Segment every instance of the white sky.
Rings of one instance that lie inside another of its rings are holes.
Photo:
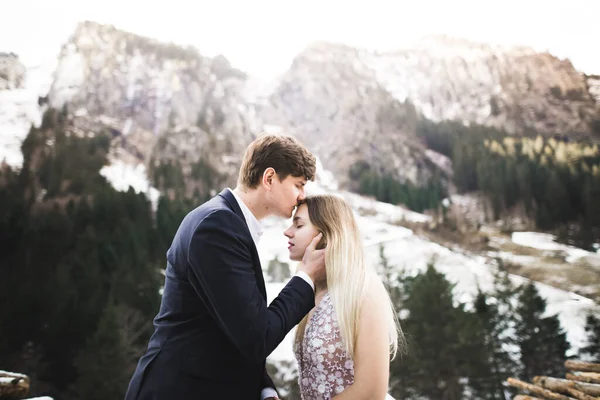
[[[526,45],[542,51],[548,51],[561,58],[569,57],[577,69],[590,73],[600,73],[600,0],[505,0],[500,2],[485,0],[308,0],[292,2],[288,0],[162,0],[107,0],[90,2],[83,0],[7,0],[0,8],[3,14],[0,18],[0,51],[15,51],[28,59],[55,52],[73,30],[76,23],[84,19],[113,24],[119,28],[163,40],[195,45],[205,55],[223,54],[237,67],[259,76],[267,77],[285,70],[295,55],[313,40],[335,41],[368,48],[392,49],[428,34],[445,34],[482,42]]]

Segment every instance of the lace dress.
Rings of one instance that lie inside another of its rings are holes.
[[[329,293],[326,293],[306,325],[305,333],[301,343],[297,343],[295,353],[298,361],[300,390],[303,400],[328,400],[340,393],[354,382],[354,362],[347,354],[342,343],[336,315]]]

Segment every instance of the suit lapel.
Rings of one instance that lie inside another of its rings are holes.
[[[248,236],[251,243],[251,255],[254,262],[253,264],[259,290],[265,299],[266,301],[266,290],[264,278],[258,252],[242,210],[236,199],[229,189],[225,189],[218,195],[225,200],[231,210],[235,212],[244,222],[246,229],[243,233]]]

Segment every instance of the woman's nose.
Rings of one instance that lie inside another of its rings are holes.
[[[293,229],[289,228],[285,231],[284,230],[284,235],[289,238],[291,238],[293,235],[292,230]]]

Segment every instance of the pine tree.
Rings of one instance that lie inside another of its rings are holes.
[[[499,310],[499,301],[492,301],[494,296],[488,296],[480,290],[477,295],[474,306],[475,314],[480,322],[481,332],[484,338],[485,355],[487,358],[479,365],[479,369],[470,375],[469,383],[476,399],[509,400],[502,383],[515,372],[516,366],[509,353],[506,349],[507,342],[506,331],[510,328],[506,320]]]
[[[507,270],[502,260],[498,259],[498,268],[493,275],[493,287],[492,294],[487,298],[491,301],[493,301],[498,315],[493,328],[493,336],[500,344],[505,356],[499,356],[498,359],[501,364],[499,368],[503,371],[512,371],[513,374],[521,369],[519,362],[520,354],[516,337],[516,330],[518,323],[516,313],[517,298],[521,288],[513,283]]]
[[[433,264],[429,264],[426,271],[413,278],[407,288],[408,293],[404,304],[409,316],[402,323],[409,340],[409,356],[394,363],[392,367],[392,374],[399,379],[398,385],[392,389],[392,394],[398,398],[405,398],[414,395],[435,399],[462,399],[463,388],[460,379],[464,372],[464,342],[462,325],[464,321],[462,307],[454,307],[452,291],[453,285],[440,273],[436,271]]]
[[[385,249],[383,244],[379,244],[379,258],[380,274],[382,277],[383,282],[385,287],[391,295],[394,291],[395,287],[393,286],[392,279],[392,268],[389,263],[389,261],[385,253]]]
[[[407,276],[403,269],[395,276],[394,271],[399,271],[391,265],[384,251],[384,246],[380,243],[379,250],[379,273],[382,277],[383,282],[389,294],[394,307],[400,318],[405,310],[406,297],[410,290],[410,286],[412,278]],[[398,354],[391,364],[390,371],[390,378],[389,382],[390,386],[395,393],[396,399],[398,400],[407,398],[411,383],[410,374],[410,370],[404,355]],[[404,321],[401,321],[402,330],[406,333]]]
[[[566,358],[566,352],[569,348],[565,333],[561,328],[557,315],[543,317],[546,307],[546,301],[539,294],[534,284],[531,282],[523,288],[518,297],[518,304],[516,310],[518,321],[516,329],[517,340],[521,351],[521,361],[523,368],[521,375],[522,380],[530,381],[534,376],[539,375],[557,376],[564,375],[564,362]]]
[[[549,214],[550,219],[552,222],[550,224],[562,223],[567,221],[571,208],[569,197],[564,184],[555,170],[552,170],[547,183],[545,200]]]
[[[597,200],[600,198],[600,174],[591,176],[586,179],[583,184],[583,201],[582,201],[584,210],[582,210],[585,220],[589,223],[591,227],[594,227],[600,230],[600,207]],[[596,239],[600,239],[598,236]]]
[[[109,302],[104,310],[95,334],[88,340],[75,359],[74,363],[78,373],[78,378],[71,388],[72,398],[92,400],[117,399],[123,398],[127,387],[130,376],[129,364],[127,358],[127,349],[124,345],[119,329],[117,308]]]
[[[587,315],[585,329],[587,337],[587,344],[580,351],[582,358],[589,359],[590,362],[600,363],[600,318],[596,317],[595,315],[591,313]]]

